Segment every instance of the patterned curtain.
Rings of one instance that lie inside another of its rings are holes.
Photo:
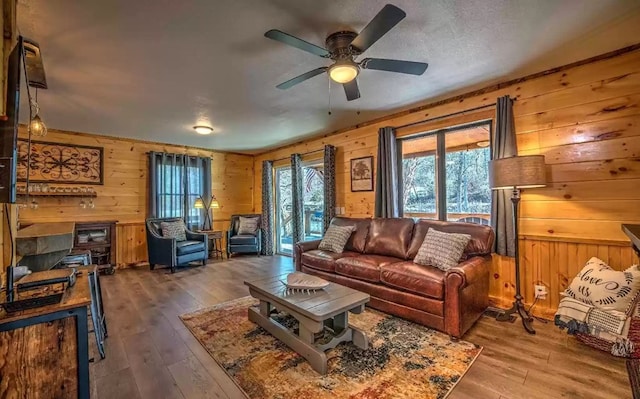
[[[262,238],[262,255],[274,255],[274,250],[273,240],[274,232],[274,207],[273,166],[273,161],[263,161],[262,168],[262,227],[263,231]]]
[[[299,154],[291,154],[291,178],[292,182],[291,186],[292,190],[292,218],[293,244],[304,240],[305,236],[304,225],[304,215],[303,198],[304,194],[303,179],[303,171],[301,155]]]
[[[336,176],[336,148],[331,145],[325,145],[324,150],[324,198],[323,221],[323,231],[326,232],[332,219],[335,215],[336,199],[336,184],[335,180]]]
[[[511,201],[511,190],[492,190],[491,225],[495,232],[494,251],[499,254],[514,257],[516,252],[515,243],[513,219],[513,211]],[[513,110],[513,101],[508,95],[497,99],[496,114],[496,125],[491,138],[491,151],[492,159],[497,159],[515,156],[517,155],[517,149]]]
[[[395,130],[389,127],[379,129],[378,151],[376,175],[375,198],[375,217],[395,218],[402,217],[403,213],[402,188],[402,164],[401,145],[396,138]]]

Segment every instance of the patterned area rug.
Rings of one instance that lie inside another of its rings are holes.
[[[329,373],[325,376],[319,375],[307,364],[306,360],[291,350],[264,330],[248,320],[247,311],[248,307],[257,305],[258,301],[250,297],[245,297],[181,316],[184,323],[217,362],[251,399],[326,398],[375,399],[380,398],[411,398],[438,399],[445,398],[470,367],[481,351],[481,347],[464,341],[452,342],[446,335],[427,328],[368,308],[361,315],[350,315],[350,323],[366,331],[370,344],[367,350],[360,349],[351,344],[344,343],[327,352]],[[296,328],[295,320],[284,314],[280,314],[281,322],[291,328]]]

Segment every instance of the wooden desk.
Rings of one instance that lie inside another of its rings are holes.
[[[66,290],[60,303],[26,311],[9,314],[0,309],[0,359],[4,359],[0,364],[0,397],[23,398],[89,398],[89,365],[87,308],[91,302],[89,280],[85,277],[78,278],[74,286]],[[39,278],[51,277],[51,273],[69,272],[65,270],[34,273],[27,279],[33,281]]]

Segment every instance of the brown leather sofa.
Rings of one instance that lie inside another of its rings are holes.
[[[384,312],[396,315],[444,332],[455,338],[460,338],[476,322],[488,305],[491,252],[495,234],[490,227],[477,224],[428,220],[416,221],[406,218],[353,219],[337,217],[332,220],[333,225],[352,225],[356,228],[341,254],[318,250],[320,240],[300,242],[295,245],[295,269],[371,294],[369,305]],[[443,232],[468,234],[472,237],[458,265],[446,272],[434,267],[415,264],[412,260],[416,255],[430,227]]]

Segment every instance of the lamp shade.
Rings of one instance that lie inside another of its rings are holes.
[[[194,203],[194,208],[199,209],[204,209],[205,207],[204,203],[202,199],[203,198],[197,198]]]
[[[530,156],[519,156],[497,159],[489,162],[489,179],[490,187],[494,190],[504,189],[546,187],[545,159],[543,155],[532,155]]]
[[[214,198],[213,198],[210,204],[210,208],[213,209],[219,209],[220,207],[218,201]]]

